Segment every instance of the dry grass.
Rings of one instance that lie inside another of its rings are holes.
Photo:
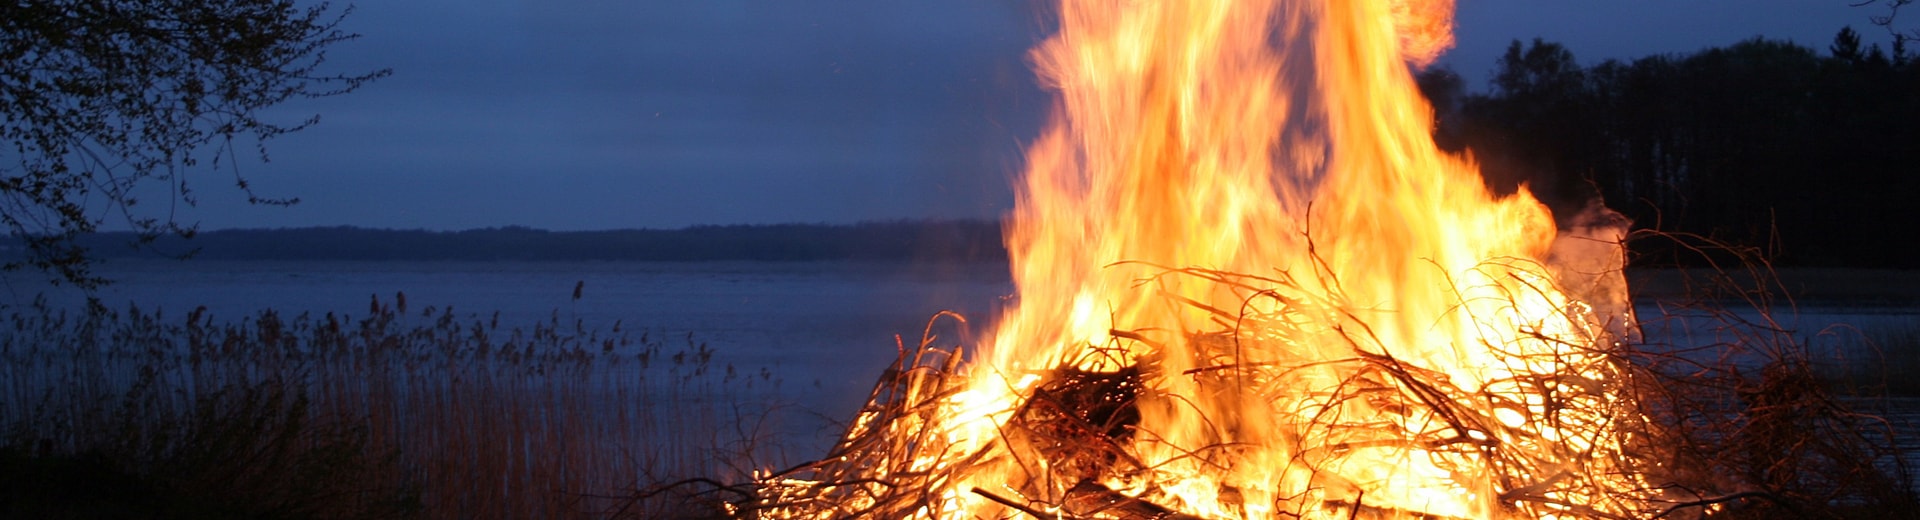
[[[1834,376],[1835,367],[1865,368],[1871,362],[1835,345],[1861,339],[1860,329],[1798,331],[1788,318],[1797,315],[1802,299],[1842,301],[1869,293],[1885,297],[1884,287],[1871,291],[1843,280],[1858,280],[1836,272],[1795,272],[1795,282],[1787,282],[1754,250],[1686,235],[1641,232],[1641,239],[1665,240],[1692,251],[1711,267],[1665,271],[1668,292],[1658,314],[1640,317],[1648,337],[1634,345],[1630,360],[1650,379],[1635,396],[1652,419],[1649,442],[1662,450],[1652,459],[1675,488],[1716,499],[1714,506],[1691,511],[1719,511],[1714,517],[1749,518],[1913,518],[1919,515],[1911,457],[1899,439],[1916,433],[1872,411],[1887,411],[1884,393],[1865,399],[1846,388],[1854,385]]]
[[[694,340],[614,330],[605,334],[554,317],[529,328],[502,328],[496,317],[456,316],[449,308],[408,313],[402,295],[392,304],[373,303],[366,318],[330,315],[284,318],[271,311],[226,324],[198,309],[181,319],[138,310],[67,313],[36,305],[13,312],[0,339],[0,413],[8,453],[23,464],[94,465],[102,472],[164,487],[151,496],[114,499],[139,504],[197,492],[235,503],[278,503],[275,493],[330,504],[316,511],[269,507],[246,509],[247,517],[294,518],[409,517],[436,518],[568,518],[649,517],[661,512],[629,508],[632,491],[691,476],[748,479],[753,463],[780,460],[767,428],[777,406],[779,382],[766,372],[743,373],[716,360],[714,350]],[[191,459],[206,470],[175,479],[181,461]],[[262,464],[262,452],[281,457],[283,467]],[[234,487],[231,476],[260,488]]]
[[[1499,475],[1500,495],[1519,517],[1548,512],[1566,518],[1911,518],[1920,506],[1894,424],[1864,412],[1871,404],[1838,398],[1823,381],[1806,339],[1769,318],[1792,307],[1769,268],[1751,256],[1736,255],[1738,262],[1685,279],[1692,295],[1667,316],[1643,317],[1651,328],[1684,319],[1685,341],[1596,341],[1537,360],[1516,349],[1505,354],[1510,363],[1560,366],[1554,374],[1493,381],[1478,388],[1455,387],[1446,376],[1396,358],[1377,344],[1359,318],[1334,328],[1351,355],[1323,361],[1242,361],[1240,346],[1254,337],[1294,337],[1284,316],[1223,313],[1223,330],[1189,332],[1182,338],[1212,371],[1177,374],[1201,380],[1201,389],[1254,402],[1288,403],[1303,388],[1315,395],[1311,420],[1287,425],[1289,438],[1327,440],[1326,447],[1421,446],[1449,471]],[[1148,354],[1115,373],[1080,373],[1072,361],[1043,374],[1045,381],[1014,406],[996,439],[976,451],[955,451],[945,441],[944,406],[972,380],[957,347],[937,345],[929,338],[885,374],[841,443],[820,460],[750,481],[687,481],[656,490],[660,496],[699,500],[745,519],[766,514],[819,518],[892,518],[947,510],[967,468],[984,462],[1015,468],[1005,490],[966,488],[1006,507],[1002,515],[1059,518],[1185,518],[1150,486],[1135,497],[1090,484],[1098,474],[1136,480],[1160,470],[1134,457],[1138,439],[1158,436],[1129,420],[1154,397],[1138,381],[1164,376]],[[1170,276],[1194,276],[1243,289],[1249,299],[1279,299],[1281,313],[1307,299],[1289,279],[1189,269],[1167,270]],[[1205,465],[1229,469],[1237,462],[1231,417],[1205,417],[1222,441],[1188,452]],[[1493,415],[1510,390],[1543,397],[1546,412],[1512,428]],[[1303,503],[1284,496],[1272,509],[1304,513],[1303,506],[1363,517],[1395,517],[1410,513],[1349,502]],[[1437,417],[1446,427],[1422,431],[1381,430],[1376,419],[1384,401],[1394,413]],[[1576,425],[1583,442],[1544,438],[1536,426]],[[1295,379],[1330,366],[1345,377],[1329,387]],[[1309,453],[1291,461],[1309,474],[1322,475]],[[1117,341],[1146,342],[1141,336],[1115,330]],[[1091,355],[1134,351],[1117,346],[1090,350]],[[1587,440],[1615,448],[1594,452]]]
[[[1147,343],[1151,353],[1130,359],[1121,344],[1093,348],[1087,355],[1113,357],[1127,368],[1115,373],[1092,373],[1077,369],[1084,360],[1071,360],[1042,374],[1044,382],[1013,408],[997,439],[978,451],[958,452],[940,440],[953,425],[943,422],[947,402],[971,380],[957,354],[928,343],[886,374],[844,441],[819,462],[763,479],[758,490],[734,493],[737,510],[819,518],[896,518],[918,514],[951,515],[950,494],[966,473],[986,463],[1014,466],[1007,490],[970,489],[1008,508],[1008,513],[1052,518],[1178,518],[1177,501],[1153,487],[1172,471],[1138,457],[1140,446],[1158,444],[1163,434],[1138,425],[1139,410],[1189,408],[1188,399],[1225,399],[1267,418],[1214,416],[1199,417],[1215,440],[1204,446],[1175,448],[1186,453],[1180,464],[1216,468],[1225,476],[1244,460],[1248,432],[1295,440],[1304,449],[1269,473],[1303,480],[1283,483],[1275,503],[1250,505],[1299,514],[1336,510],[1370,517],[1415,514],[1358,503],[1305,497],[1345,480],[1331,465],[1344,453],[1419,447],[1438,467],[1469,474],[1489,472],[1504,476],[1503,499],[1531,511],[1604,517],[1631,505],[1564,504],[1563,493],[1604,491],[1604,500],[1624,503],[1648,493],[1606,473],[1600,463],[1588,468],[1592,447],[1615,430],[1594,422],[1632,420],[1631,402],[1610,399],[1633,381],[1623,357],[1574,355],[1559,359],[1512,360],[1515,364],[1544,363],[1563,368],[1557,377],[1535,377],[1526,373],[1473,388],[1456,387],[1447,375],[1395,357],[1355,315],[1325,328],[1290,319],[1313,299],[1289,279],[1180,268],[1165,275],[1198,278],[1281,304],[1273,314],[1221,314],[1222,330],[1188,333],[1185,350],[1167,350],[1138,334],[1115,330],[1117,341]],[[1547,414],[1513,425],[1494,418],[1502,403],[1530,390],[1547,397]],[[1160,393],[1154,380],[1193,378],[1202,395],[1190,397]],[[1344,355],[1291,357],[1295,339],[1339,340],[1321,347]],[[1157,360],[1174,352],[1188,352],[1198,358],[1187,372],[1166,373]],[[1125,496],[1096,483],[1114,477],[1149,483],[1144,494]],[[1437,425],[1419,429],[1394,428],[1382,413]],[[1547,440],[1538,430],[1565,425],[1570,436]],[[1628,454],[1605,451],[1608,463]],[[1625,424],[1619,431],[1644,429],[1638,424]]]

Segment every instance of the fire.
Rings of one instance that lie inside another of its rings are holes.
[[[1124,518],[1122,504],[1208,518],[1540,517],[1625,514],[1641,481],[1622,461],[1624,422],[1635,420],[1612,349],[1621,304],[1569,298],[1547,258],[1557,235],[1549,210],[1526,193],[1500,198],[1488,192],[1470,160],[1440,152],[1430,138],[1432,116],[1409,73],[1450,46],[1451,3],[1446,0],[1061,0],[1058,33],[1032,52],[1040,77],[1060,94],[1053,122],[1032,146],[1007,238],[1019,298],[975,356],[951,386],[913,379],[896,399],[908,412],[864,416],[851,433],[892,438],[893,452],[858,466],[874,481],[912,478],[927,485],[923,499],[890,505],[865,493],[842,495],[889,516],[1000,518],[1024,514]]]

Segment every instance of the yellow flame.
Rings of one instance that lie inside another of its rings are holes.
[[[922,513],[933,516],[1009,514],[971,489],[1059,497],[1061,483],[1045,484],[1048,462],[1002,439],[1007,423],[1047,371],[1067,365],[1100,373],[1150,363],[1128,452],[1139,464],[1097,475],[1101,485],[1189,514],[1219,517],[1347,517],[1357,511],[1466,518],[1609,510],[1605,479],[1632,479],[1606,463],[1616,451],[1603,332],[1583,304],[1561,293],[1544,262],[1557,233],[1547,209],[1525,192],[1504,198],[1488,193],[1473,163],[1438,151],[1431,138],[1432,111],[1416,91],[1409,66],[1423,66],[1451,44],[1452,2],[1445,0],[1061,0],[1058,33],[1031,53],[1042,80],[1060,93],[1054,119],[1033,145],[1007,236],[1019,301],[1001,319],[966,388],[946,398],[941,413],[916,426],[941,432],[941,442],[910,466],[914,471],[964,464]]]

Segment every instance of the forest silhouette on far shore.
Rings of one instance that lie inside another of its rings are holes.
[[[1435,140],[1443,149],[1472,156],[1496,192],[1510,193],[1525,185],[1565,223],[1597,197],[1634,221],[1634,229],[1697,237],[1757,249],[1777,267],[1920,268],[1920,257],[1903,254],[1903,245],[1920,241],[1920,212],[1912,211],[1920,183],[1920,62],[1903,48],[1863,47],[1851,28],[1841,30],[1824,52],[1792,43],[1758,38],[1686,54],[1667,54],[1581,65],[1563,44],[1514,41],[1495,65],[1487,92],[1470,92],[1458,72],[1442,68],[1419,71],[1418,84],[1435,106]],[[906,220],[849,224],[718,225],[665,230],[548,231],[516,226],[458,231],[403,230],[344,227],[218,230],[146,240],[135,232],[108,232],[80,238],[88,253],[103,258],[186,256],[229,260],[721,261],[1001,262],[1007,258],[999,220]],[[1705,257],[1673,251],[1680,244],[1700,241],[1637,240],[1629,242],[1634,266],[1686,265]]]
[[[1920,268],[1920,259],[1904,253],[1905,245],[1920,240],[1920,214],[1912,210],[1920,191],[1920,63],[1900,44],[1889,50],[1862,45],[1857,31],[1842,29],[1824,52],[1789,42],[1757,38],[1687,54],[1667,54],[1581,65],[1564,45],[1538,40],[1512,43],[1492,70],[1488,93],[1469,93],[1459,74],[1442,68],[1420,72],[1419,84],[1436,106],[1436,142],[1452,151],[1467,151],[1480,163],[1490,185],[1506,192],[1524,184],[1565,220],[1597,196],[1635,221],[1634,228],[1704,237],[1725,243],[1754,247],[1779,266]],[[1674,254],[1672,241],[1632,241],[1637,265],[1672,263],[1688,254]]]

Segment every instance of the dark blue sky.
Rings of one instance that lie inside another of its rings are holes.
[[[1010,207],[1009,178],[1019,170],[1021,144],[1035,132],[1049,104],[1026,68],[1024,52],[1049,30],[1027,0],[413,0],[405,2],[361,2],[345,27],[365,36],[334,49],[331,63],[343,72],[390,66],[395,74],[352,95],[285,105],[289,118],[319,112],[323,124],[269,143],[272,163],[241,165],[262,196],[299,196],[304,202],[291,208],[249,207],[233,191],[202,180],[200,208],[181,215],[206,229],[328,225],[444,229],[515,225],[564,230],[787,222],[847,222],[898,218],[998,216]],[[1852,24],[1874,43],[1888,40],[1866,21],[1875,10],[1847,7],[1848,0],[1461,0],[1457,47],[1441,60],[1478,84],[1510,40],[1538,37],[1567,44],[1584,63],[1727,44],[1759,34],[1823,49],[1840,26]]]

